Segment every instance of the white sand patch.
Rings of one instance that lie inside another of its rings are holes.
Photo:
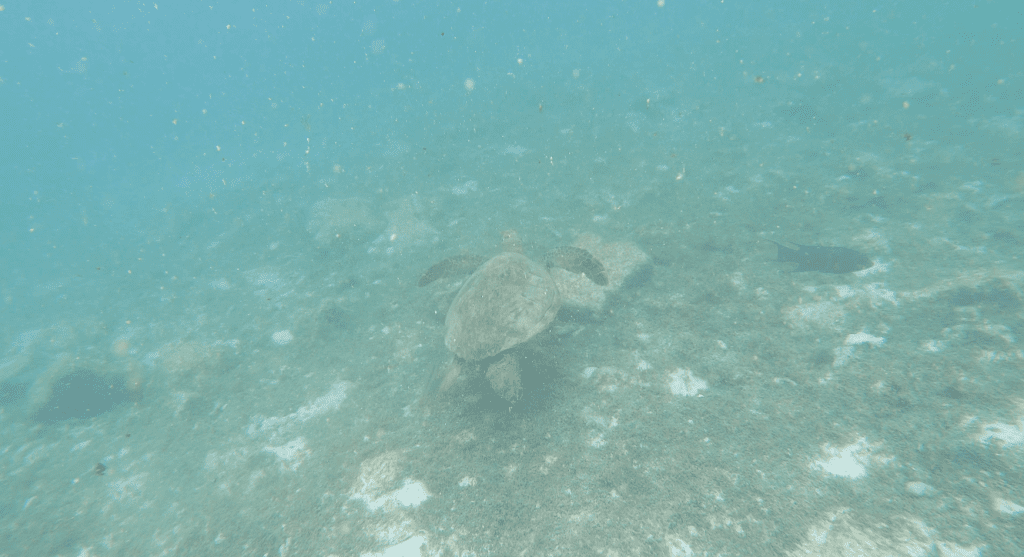
[[[898,306],[899,302],[894,292],[885,288],[883,283],[871,283],[864,286],[864,293],[872,307],[878,307],[886,304],[890,304],[894,306]]]
[[[1010,424],[999,422],[986,424],[982,426],[982,430],[978,437],[979,442],[986,444],[990,443],[994,440],[1000,441],[1004,447],[1014,447],[1024,445],[1024,418],[1022,418],[1015,424]]]
[[[224,451],[209,451],[205,457],[204,468],[210,472],[215,472],[221,468],[237,468],[246,462],[250,455],[249,450],[243,447],[238,447]]]
[[[998,497],[993,500],[993,506],[994,510],[1002,514],[1011,515],[1018,515],[1024,512],[1024,507],[1013,502]]]
[[[633,354],[634,358],[636,361],[636,367],[637,371],[646,371],[651,369],[652,365],[641,357],[640,358],[639,351],[634,351]]]
[[[854,333],[847,336],[843,346],[837,346],[832,352],[836,355],[833,359],[833,368],[841,368],[846,365],[853,357],[857,350],[857,346],[863,344],[868,344],[875,348],[883,345],[886,341],[885,337],[880,337],[872,336],[862,331],[859,333]]]
[[[288,344],[294,340],[294,335],[288,330],[276,331],[272,336],[273,343],[280,345],[284,345]]]
[[[857,348],[854,346],[844,345],[846,346],[840,346],[833,349],[833,367],[841,367],[847,364],[853,357]]]
[[[479,185],[477,181],[473,180],[469,180],[460,185],[454,186],[451,189],[452,193],[456,195],[465,195],[471,192],[477,191]]]
[[[915,520],[909,520],[907,525],[897,525],[877,530],[864,526],[865,521],[851,517],[848,510],[842,510],[824,517],[809,527],[803,544],[787,554],[808,557],[919,557],[932,554],[934,543],[930,538],[934,530]]]
[[[582,374],[585,379],[593,379],[597,384],[598,391],[609,393],[614,393],[621,387],[629,386],[645,388],[651,386],[650,382],[644,380],[645,376],[634,372],[631,370],[628,371],[608,366],[600,367],[588,367],[583,370]]]
[[[627,125],[631,130],[635,132],[639,132],[640,126],[643,120],[641,115],[635,112],[628,112],[625,117]]]
[[[272,290],[279,290],[285,285],[285,281],[280,276],[277,270],[269,267],[254,269],[244,272],[243,275],[250,284],[256,287]]]
[[[790,325],[796,327],[803,327],[814,326],[838,331],[841,327],[845,320],[846,313],[840,305],[831,301],[822,301],[818,302],[800,304],[783,309],[783,318]]]
[[[407,478],[398,489],[387,491],[390,486],[394,484],[400,467],[398,462],[399,454],[392,450],[372,459],[368,459],[361,464],[361,474],[353,486],[350,498],[362,500],[368,509],[372,511],[381,510],[388,511],[404,507],[416,507],[431,496],[425,485],[421,482]]]
[[[869,344],[875,347],[881,346],[885,340],[883,337],[876,337],[862,331],[858,333],[850,334],[846,337],[845,342],[846,346],[852,346],[862,344]]]
[[[862,270],[853,272],[853,274],[858,277],[864,277],[869,275],[888,272],[891,267],[891,263],[884,263],[878,259],[874,259],[872,262],[872,266]]]
[[[981,557],[982,553],[980,548],[976,546],[962,546],[953,542],[942,541],[937,543],[936,546],[940,557]],[[920,553],[921,556],[927,553]]]
[[[428,540],[422,535],[413,535],[407,539],[389,547],[380,552],[361,553],[361,557],[419,557],[424,554],[421,552],[421,547],[428,545]]]
[[[847,299],[857,295],[858,289],[852,286],[848,285],[836,285],[835,288],[837,296],[841,299]]]
[[[279,463],[283,471],[296,471],[298,468],[311,453],[311,450],[306,448],[306,442],[304,438],[299,437],[281,446],[266,446],[263,450],[273,453],[279,459]]]
[[[991,323],[987,320],[978,325],[977,329],[989,335],[999,337],[1009,344],[1013,344],[1017,341],[1011,329],[1004,325]]]
[[[918,481],[912,481],[905,484],[905,490],[912,495],[919,497],[932,497],[937,494],[937,490],[929,484]]]
[[[600,448],[606,445],[605,435],[606,431],[602,431],[598,429],[608,430],[616,428],[618,424],[618,420],[616,416],[606,417],[595,412],[590,406],[583,408],[583,415],[586,423],[597,428],[589,431],[585,442],[593,448]]]
[[[828,456],[825,460],[819,460],[815,462],[816,466],[833,475],[856,479],[866,475],[866,470],[867,458],[859,445],[855,445],[839,449],[828,447],[824,448]]]
[[[546,455],[544,458],[544,464],[538,467],[541,474],[545,475],[549,474],[552,466],[558,461],[558,457],[554,455]]]
[[[264,418],[260,416],[254,417],[247,431],[250,436],[269,432],[274,436],[282,434],[293,426],[338,409],[347,396],[347,392],[351,385],[349,382],[338,382],[333,385],[328,393],[301,407],[293,413],[284,416]]]
[[[694,376],[691,370],[682,368],[677,368],[675,372],[669,373],[669,379],[668,383],[670,392],[674,395],[679,396],[700,396],[700,392],[708,389],[708,385],[707,381]]]
[[[384,148],[383,153],[386,157],[397,157],[406,154],[412,149],[408,144],[390,138]],[[374,41],[373,45],[375,49],[375,52],[379,52],[376,47],[380,46],[380,51],[383,51],[383,40],[379,39]]]
[[[1006,351],[979,350],[977,360],[980,362],[996,362],[1001,361],[1024,360],[1024,350]]]
[[[694,552],[688,543],[677,537],[666,537],[665,541],[671,557],[693,557]]]
[[[618,423],[617,417],[614,416],[607,418],[596,413],[593,409],[588,406],[583,409],[584,420],[589,424],[598,426],[604,428],[612,428],[617,427]]]
[[[389,506],[416,507],[428,499],[431,495],[424,484],[422,482],[409,479],[405,479],[403,486],[386,496],[384,506]]]
[[[124,480],[118,480],[111,482],[112,496],[116,501],[122,501],[134,498],[141,495],[145,485],[148,473],[135,474]]]
[[[826,456],[811,463],[811,468],[822,470],[832,475],[844,477],[851,479],[859,479],[867,474],[867,466],[872,463],[876,464],[890,462],[893,458],[877,454],[877,446],[869,445],[865,438],[861,438],[848,446],[836,448],[828,444],[822,445],[822,452]]]
[[[868,229],[859,235],[852,238],[859,246],[869,247],[877,251],[890,252],[891,250],[889,242],[885,234],[881,231],[877,229]]]
[[[985,283],[994,280],[1003,280],[1018,285],[1024,282],[1024,271],[1005,271],[998,269],[986,269],[969,272],[951,279],[946,279],[919,290],[899,292],[899,298],[904,301],[912,301],[922,298],[928,298],[963,287],[970,288],[978,288]]]
[[[742,292],[746,287],[746,281],[744,277],[742,272],[737,271],[733,273],[730,277],[730,282],[736,287],[738,291]]]
[[[800,304],[782,309],[782,316],[791,327],[804,327],[813,326],[838,331],[842,328],[846,315],[845,307],[854,307],[858,304],[865,302],[873,308],[890,304],[898,307],[899,301],[896,297],[896,293],[885,288],[882,283],[873,283],[862,287],[847,285],[840,285],[836,287],[836,298]]]

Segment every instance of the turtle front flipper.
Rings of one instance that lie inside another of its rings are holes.
[[[439,279],[468,275],[477,269],[487,258],[472,254],[465,254],[447,258],[437,263],[428,269],[419,279],[418,286],[422,287]]]
[[[603,264],[588,251],[584,249],[570,246],[561,246],[547,252],[546,260],[548,267],[558,267],[574,273],[582,273],[597,285],[604,286],[608,284],[608,280]]]

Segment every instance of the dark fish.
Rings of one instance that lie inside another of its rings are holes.
[[[423,287],[438,279],[470,274],[484,262],[486,258],[477,255],[467,254],[450,257],[434,265],[423,274],[418,282],[418,286]]]
[[[772,240],[778,247],[778,262],[794,262],[798,263],[797,271],[814,271],[837,274],[854,272],[871,267],[873,263],[866,255],[849,248],[806,245],[795,244],[799,249],[792,249]]]

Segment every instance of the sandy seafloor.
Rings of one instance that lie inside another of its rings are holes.
[[[580,117],[551,110],[470,130],[450,129],[438,142],[453,146],[441,158],[415,148],[392,150],[362,169],[312,171],[297,157],[273,179],[254,180],[158,218],[137,258],[103,262],[97,276],[61,277],[32,291],[4,294],[69,307],[58,321],[6,321],[1,372],[7,386],[0,423],[0,555],[842,555],[1024,555],[1024,357],[1019,340],[1024,331],[1024,171],[1020,165],[1022,115],[941,120],[915,112],[920,105],[962,109],[926,79],[890,77],[867,85],[858,105],[843,109],[808,77],[797,95],[750,81],[757,108],[653,88],[619,112]],[[423,270],[449,254],[496,254],[502,230],[516,228],[530,256],[566,243],[590,246],[618,278],[606,290],[576,291],[550,329],[531,342],[536,363],[523,400],[510,409],[473,376],[438,394],[438,374],[451,358],[444,345],[444,314],[460,279],[415,286]],[[57,396],[54,388],[86,370],[110,383],[125,402],[89,419],[40,421]],[[852,247],[869,255],[876,265],[854,274],[795,273],[769,240]]]

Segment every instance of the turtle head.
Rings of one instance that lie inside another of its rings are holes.
[[[523,253],[522,244],[518,234],[513,228],[502,232],[502,242],[501,247],[502,251],[508,252]]]

